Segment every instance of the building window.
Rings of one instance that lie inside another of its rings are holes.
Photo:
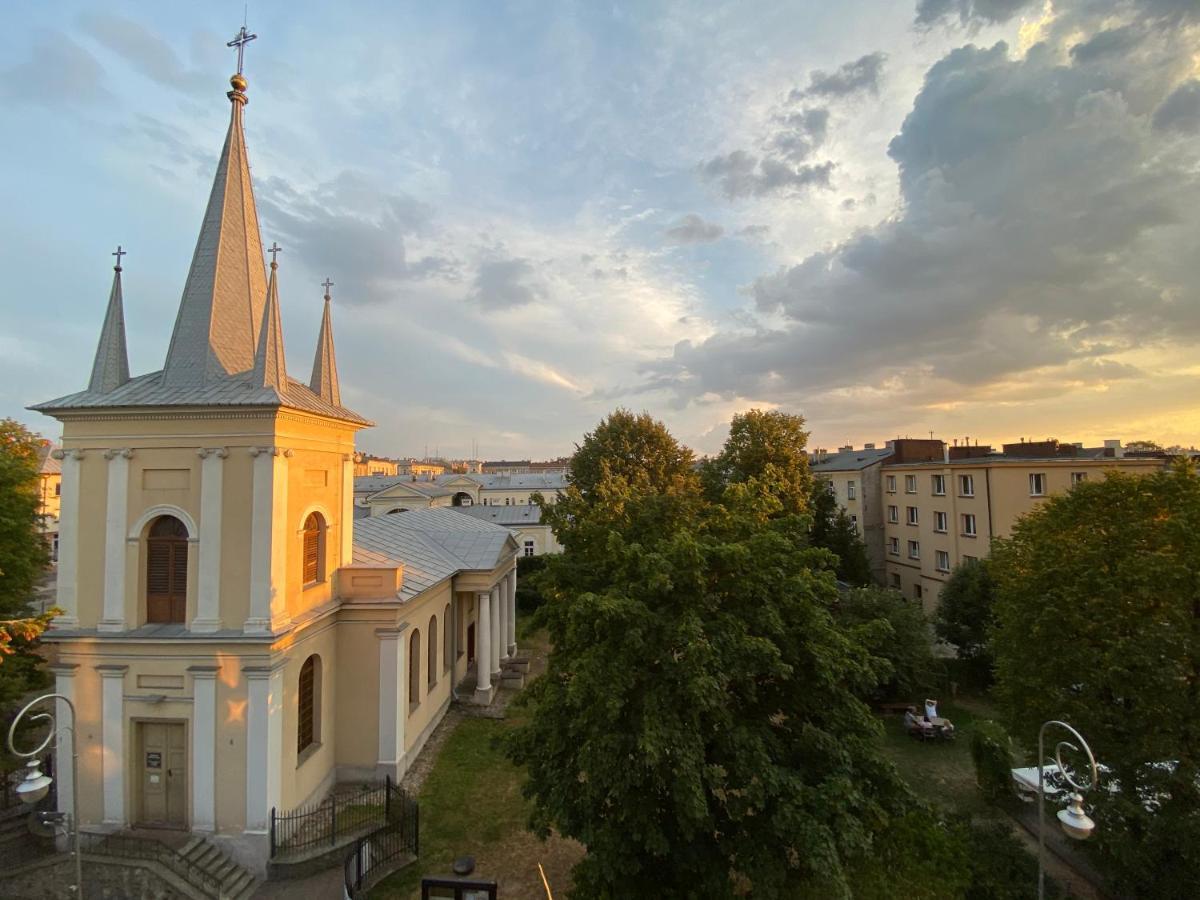
[[[914,599],[918,600],[918,601],[922,600],[923,594],[923,589],[921,584],[918,583],[914,585]]]
[[[891,573],[891,585],[893,589],[900,590],[902,586],[901,583],[901,577],[899,573]]]
[[[950,559],[948,551],[937,550],[935,555],[936,559],[935,565],[937,570],[941,572],[950,572]]]
[[[303,534],[303,549],[302,558],[303,570],[302,583],[307,586],[324,581],[324,566],[326,527],[324,519],[319,513],[314,512],[309,514],[304,523]]]
[[[1029,473],[1030,496],[1045,496],[1046,478],[1044,473]]]
[[[896,493],[896,476],[892,475],[886,475],[886,489],[888,493]]]
[[[918,525],[918,508],[910,506],[906,508],[907,524],[910,525]]]
[[[147,623],[183,623],[186,618],[186,600],[188,557],[188,533],[185,525],[177,518],[167,515],[158,518],[151,524],[147,540],[147,572],[146,579]]]
[[[61,497],[61,482],[55,483],[54,493],[56,497]]]
[[[964,474],[959,476],[959,495],[965,497],[974,497],[974,486],[973,475]]]
[[[940,533],[946,533],[948,529],[948,518],[946,513],[942,511],[935,511],[934,531]]]
[[[978,562],[978,558],[973,556],[963,555],[962,558],[962,563],[965,565],[974,563]]]
[[[854,480],[848,480],[847,485],[847,499],[856,499],[856,485]]]
[[[524,542],[524,555],[527,557],[531,557],[535,555],[535,542],[531,539],[526,539]]]
[[[419,629],[415,629],[410,639],[409,656],[409,702],[410,712],[419,705],[420,697],[419,685],[420,681],[421,663],[420,659],[421,653],[421,643]]]
[[[58,534],[54,534],[52,541],[52,561],[56,563],[59,557],[59,538]]]
[[[920,558],[920,551],[919,542],[911,539],[908,543],[908,557],[915,560]]]
[[[931,476],[932,493],[936,496],[944,496],[946,492],[945,487],[945,476],[940,474],[935,474]]]
[[[965,536],[977,536],[976,521],[976,516],[973,514],[962,514],[962,534]]]
[[[915,494],[917,491],[917,476],[914,474],[905,476],[905,492],[909,494]]]
[[[511,505],[511,498],[507,497],[505,499],[505,504],[506,506]]]
[[[888,550],[890,554],[899,556],[899,539],[896,537],[888,537]]]
[[[438,670],[438,628],[436,616],[431,616],[429,623],[428,648],[428,686],[430,690],[436,685]]]
[[[898,523],[899,520],[898,515],[898,507],[894,505],[888,505],[888,521],[891,523]]]
[[[319,743],[320,682],[321,678],[320,658],[314,654],[306,659],[301,668],[298,683],[297,754],[303,754],[305,750]]]
[[[858,528],[858,524],[857,515],[851,514],[849,517],[851,523],[854,527],[857,533]]]
[[[1076,485],[1087,481],[1088,475],[1086,471],[1071,472],[1071,484]]]

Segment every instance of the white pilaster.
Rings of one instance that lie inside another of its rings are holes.
[[[56,740],[56,754],[57,768],[54,775],[57,782],[57,811],[73,815],[74,776],[71,757],[72,743],[71,736],[60,727]],[[74,705],[75,699],[75,677],[79,664],[57,663],[50,666],[55,676],[55,692],[65,697]],[[68,724],[64,705],[57,705],[54,711],[59,726]],[[78,722],[69,722],[71,726],[78,729]]]
[[[59,518],[59,551],[57,567],[56,604],[63,612],[52,622],[55,628],[72,629],[78,627],[77,568],[78,560],[80,475],[83,450],[56,450],[53,455],[61,461],[60,513]]]
[[[405,624],[397,628],[377,629],[375,633],[379,641],[379,721],[377,774],[390,776],[397,781],[404,773],[405,751],[406,693],[404,679],[407,669],[404,656],[405,642],[402,638],[409,625]]]
[[[287,457],[292,453],[276,447],[254,447],[249,450],[254,459],[253,471],[251,528],[250,612],[243,629],[245,633],[265,633],[283,631],[290,623],[286,608],[286,535],[288,531],[287,516]]]
[[[105,450],[104,457],[108,460],[105,526],[105,554],[103,604],[102,615],[96,626],[99,632],[120,632],[125,630],[126,562],[127,548],[129,464],[134,452],[127,448]]]
[[[101,748],[103,803],[103,823],[122,826],[126,825],[125,800],[125,727],[123,711],[124,695],[124,677],[128,667],[123,665],[105,665],[96,667],[102,678],[101,701]]]
[[[501,674],[500,659],[500,643],[501,639],[500,624],[500,595],[498,586],[493,586],[489,593],[491,630],[490,637],[490,658],[491,672],[493,680],[498,680]]]
[[[353,454],[343,454],[343,475],[342,518],[340,525],[341,555],[338,565],[349,565],[353,559],[354,486],[354,469]],[[336,571],[336,567],[330,567],[327,571]]]
[[[508,631],[507,636],[509,658],[515,658],[517,654],[516,633],[516,607],[517,573],[515,566],[507,576],[508,588],[509,614],[507,619]]]
[[[479,592],[476,596],[477,613],[475,659],[477,675],[476,699],[486,703],[491,699],[490,663],[491,657],[491,637],[490,594],[486,592]]]
[[[228,455],[226,448],[210,448],[197,451],[202,460],[198,562],[198,594],[195,612],[188,630],[199,633],[211,633],[220,629],[220,594],[223,478],[224,462]]]
[[[283,666],[273,668],[268,666],[242,668],[247,684],[247,743],[246,792],[246,830],[252,832],[265,832],[268,827],[271,809],[278,807],[281,794],[282,708]]]
[[[507,636],[509,611],[508,596],[508,586],[507,577],[499,581],[497,585],[499,597],[498,609],[499,613],[498,620],[498,654],[501,662],[509,657]]]
[[[219,666],[193,666],[188,669],[193,678],[193,710],[191,726],[191,741],[192,830],[210,832],[215,831],[215,763],[216,741],[216,678],[219,671]]]

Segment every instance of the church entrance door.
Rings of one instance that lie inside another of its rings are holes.
[[[139,824],[162,827],[187,827],[187,761],[185,727],[184,723],[172,722],[142,721],[137,724],[139,740],[137,765],[140,773],[140,806]]]

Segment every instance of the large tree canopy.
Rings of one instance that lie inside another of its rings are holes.
[[[704,483],[711,499],[718,500],[725,487],[731,484],[743,484],[752,479],[773,484],[772,491],[780,501],[783,514],[802,514],[808,510],[812,483],[806,447],[809,434],[803,417],[775,410],[767,411],[753,409],[733,416],[728,438],[720,454],[707,462],[704,471]]]
[[[1120,787],[1120,792],[1091,792],[1098,827],[1094,839],[1122,888],[1140,897],[1191,898],[1200,879],[1200,558],[1200,476],[1182,461],[1167,472],[1145,476],[1112,474],[1103,481],[1085,483],[1049,500],[1017,524],[1011,539],[996,544],[991,565],[997,588],[994,642],[998,693],[1019,742],[1033,744],[1042,721],[1063,718],[1081,731]],[[1159,808],[1147,812],[1147,800]]]
[[[24,611],[49,560],[46,544],[39,533],[38,462],[42,440],[14,419],[0,420],[0,617]]]
[[[989,559],[964,562],[956,568],[941,590],[933,627],[940,639],[955,646],[959,657],[967,663],[976,678],[985,684],[990,682],[993,660],[989,642],[994,620],[994,588]]]
[[[794,896],[802,889],[823,897],[848,896],[850,869],[868,857],[878,833],[906,808],[904,786],[878,750],[878,724],[861,699],[894,670],[833,619],[837,591],[825,552],[807,547],[806,523],[784,513],[777,470],[727,484],[718,503],[705,504],[678,492],[680,474],[659,481],[662,490],[646,490],[604,463],[599,428],[578,449],[597,475],[586,496],[567,496],[554,524],[567,552],[548,559],[541,584],[546,600],[543,610],[553,644],[547,672],[525,692],[534,714],[513,736],[509,753],[528,768],[527,794],[534,800],[534,826],[555,829],[587,844],[588,854],[575,871],[576,894],[588,898]],[[663,445],[661,424],[639,420],[646,434],[628,441],[636,446],[654,442],[665,459],[684,459],[684,450]]]

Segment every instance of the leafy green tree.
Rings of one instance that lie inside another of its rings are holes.
[[[841,595],[834,607],[834,618],[840,626],[847,630],[876,657],[887,662],[888,669],[872,692],[872,698],[883,699],[901,697],[912,698],[927,694],[936,681],[937,665],[932,653],[929,622],[918,602],[909,601],[896,591],[875,587],[848,590]]]
[[[1182,460],[1165,472],[1142,476],[1115,473],[1051,499],[1018,523],[1010,540],[997,543],[991,560],[996,589],[994,646],[998,696],[1020,743],[1034,743],[1040,725],[1050,718],[1065,719],[1082,732],[1119,785],[1119,791],[1098,790],[1088,795],[1099,824],[1092,842],[1120,890],[1148,898],[1193,897],[1200,878],[1200,475]]]
[[[809,435],[802,416],[782,412],[751,409],[744,413],[735,414],[731,422],[729,435],[720,454],[704,465],[704,485],[711,500],[718,501],[726,485],[747,483],[752,478],[762,483],[769,478],[780,501],[783,514],[796,515],[808,511],[812,482],[806,447]]]
[[[1125,449],[1131,451],[1160,451],[1164,449],[1160,444],[1152,440],[1134,440],[1125,445]]]
[[[627,483],[655,492],[667,490],[676,482],[694,477],[694,456],[690,450],[676,442],[665,426],[645,412],[638,415],[624,409],[618,409],[600,422],[594,431],[587,433],[571,459],[569,482],[590,503],[598,487],[613,477],[623,478]]]
[[[507,752],[529,772],[525,792],[533,801],[532,825],[542,834],[553,828],[586,844],[589,852],[574,872],[576,895],[590,898],[796,896],[802,887],[824,897],[848,897],[851,872],[869,856],[878,836],[907,806],[907,791],[879,749],[879,725],[860,699],[892,670],[835,621],[830,611],[838,597],[825,552],[807,547],[805,523],[783,513],[778,469],[726,485],[717,504],[682,497],[677,471],[649,491],[598,455],[594,432],[579,448],[600,475],[589,484],[586,498],[564,498],[570,512],[555,523],[566,552],[548,559],[540,584],[546,600],[543,611],[553,646],[546,673],[524,692],[532,717],[512,734]],[[665,459],[681,459],[685,451],[659,446]]]
[[[836,572],[839,579],[852,585],[863,586],[872,584],[871,568],[865,545],[849,517],[839,505],[832,484],[826,479],[818,478],[814,482],[812,496],[812,524],[809,537],[813,546],[827,549],[838,557]]]
[[[989,642],[994,620],[995,588],[988,559],[965,562],[956,567],[940,593],[939,604],[934,617],[934,629],[940,639],[956,647],[959,658],[963,660],[973,677],[985,685],[990,683],[993,660]]]

